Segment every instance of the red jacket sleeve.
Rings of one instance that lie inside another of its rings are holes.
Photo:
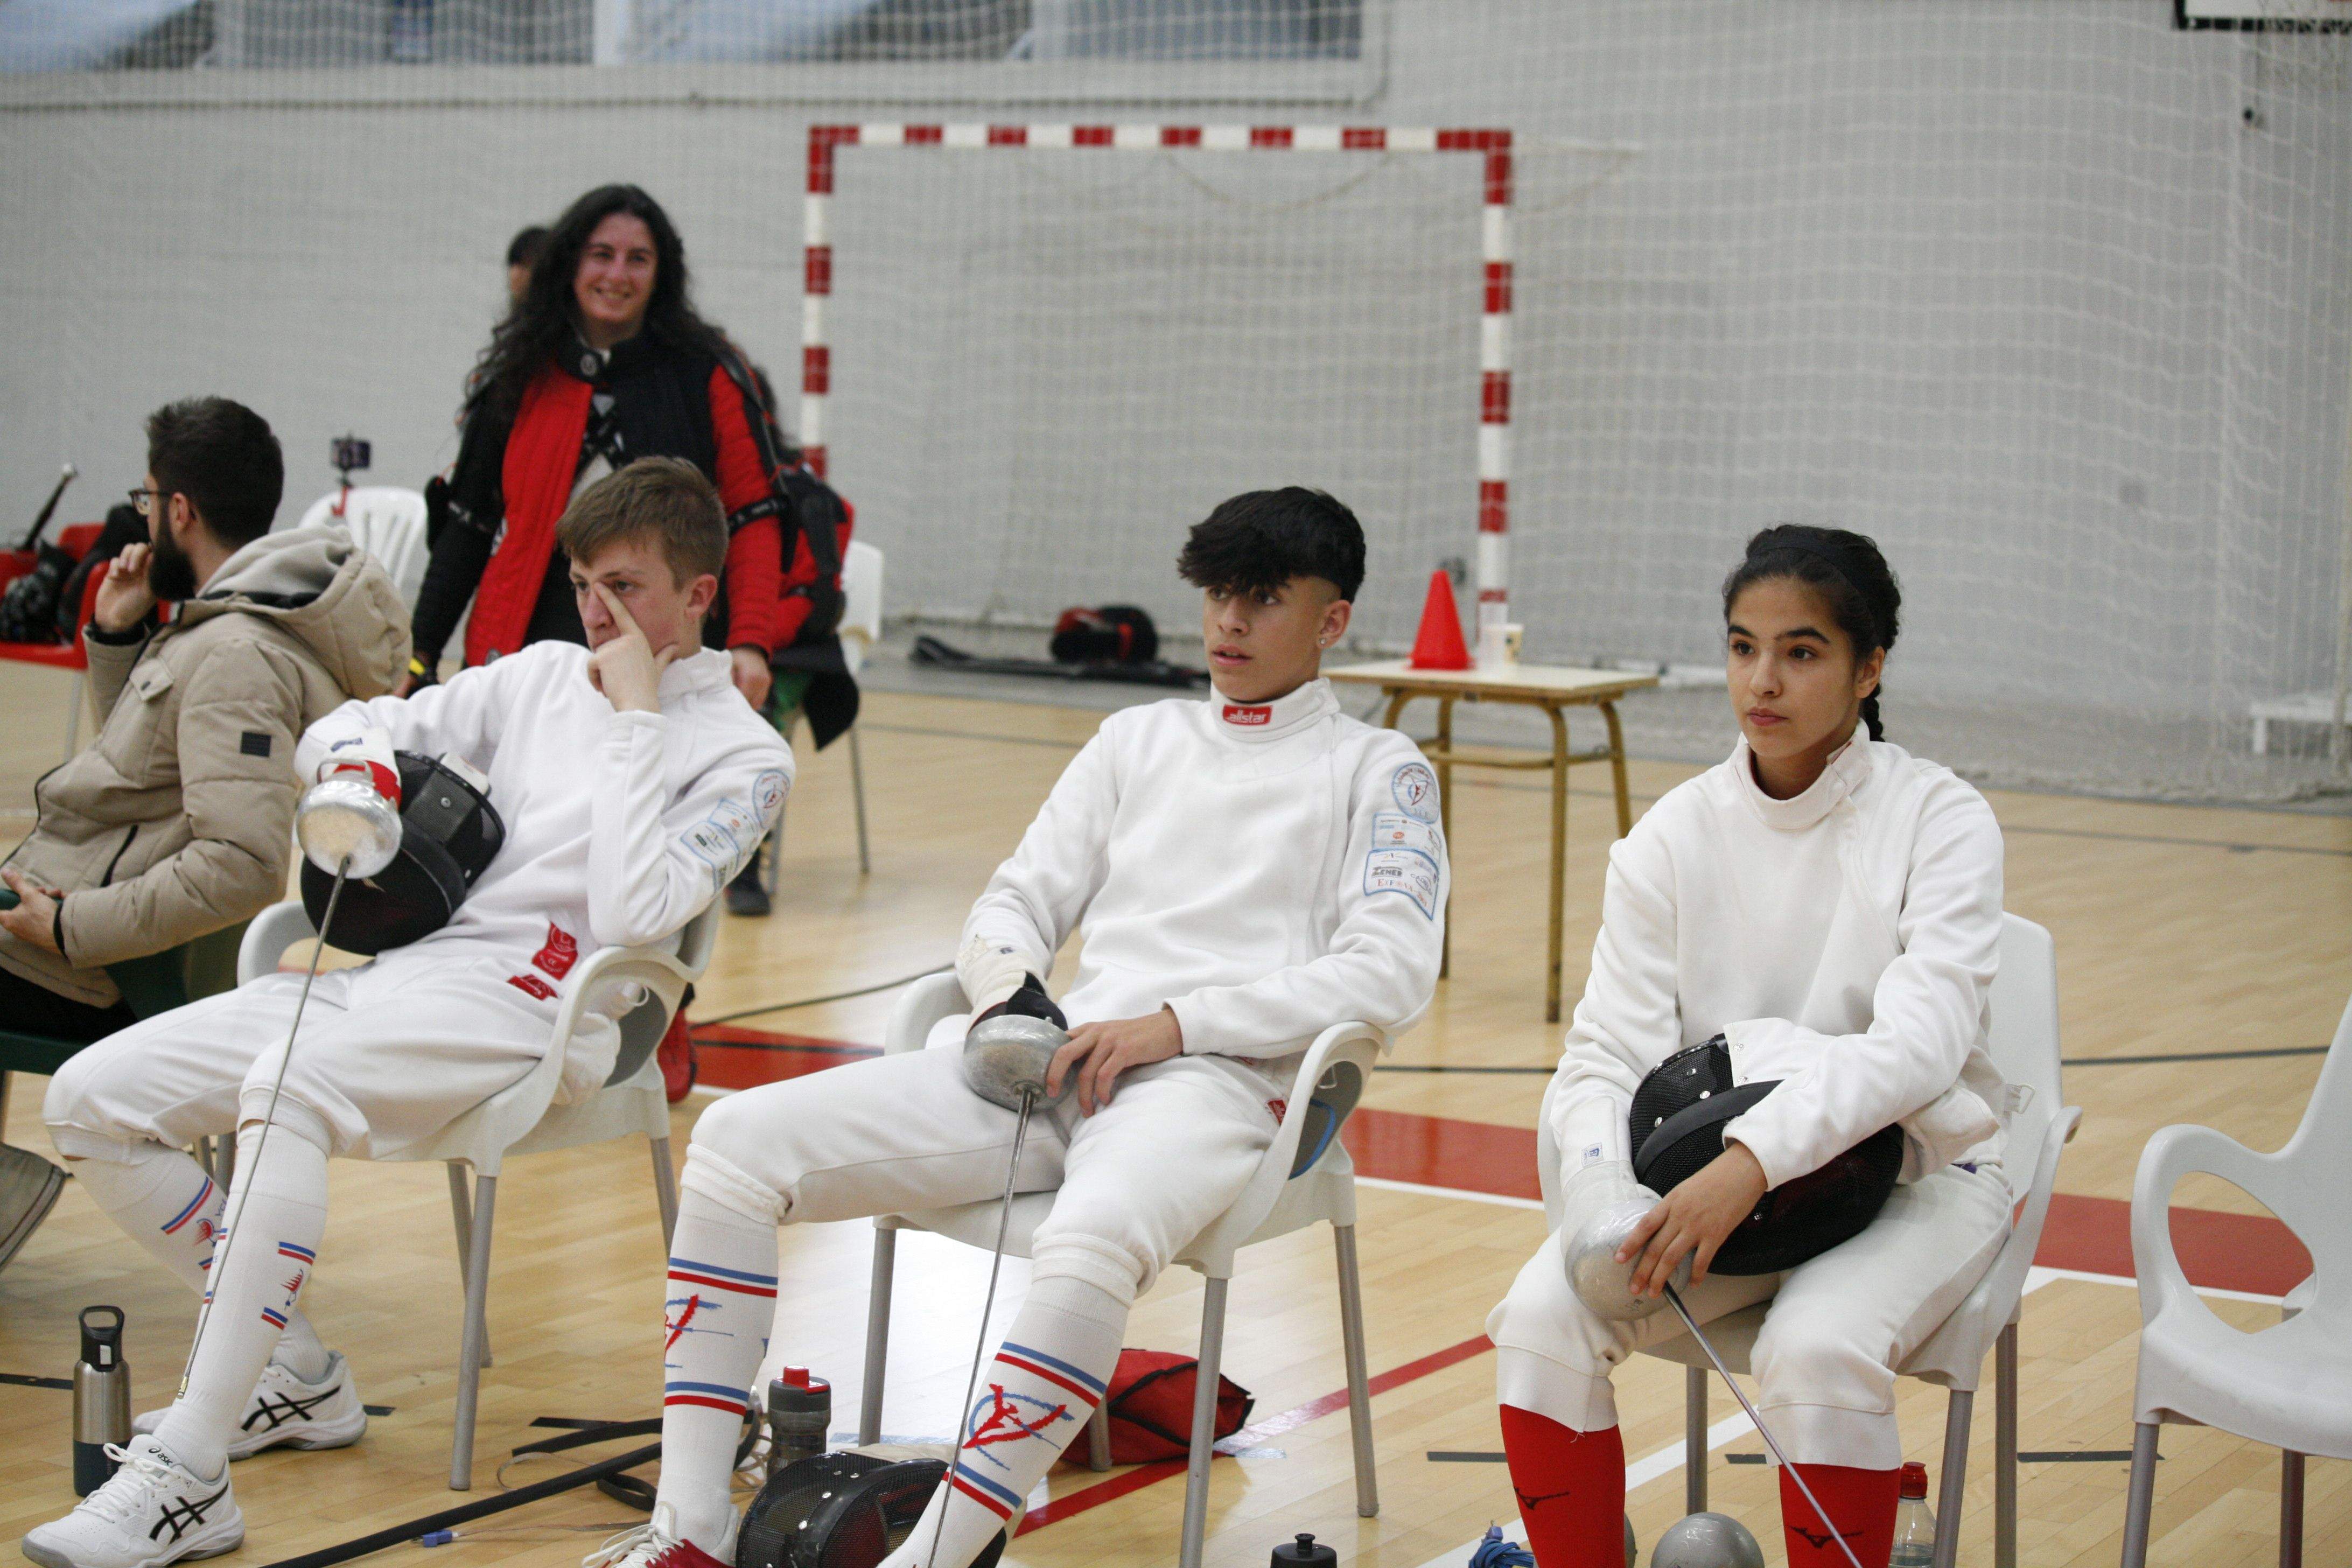
[[[726,578],[729,622],[724,641],[729,647],[751,646],[771,653],[789,640],[789,633],[779,636],[778,615],[782,595],[781,547],[776,520],[765,517],[735,531],[727,552]],[[717,480],[721,501],[730,516],[766,498],[770,489],[740,390],[723,366],[714,366],[709,384],[709,402],[717,457]]]

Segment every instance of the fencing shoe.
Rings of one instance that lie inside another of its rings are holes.
[[[0,1266],[5,1266],[42,1222],[55,1204],[66,1179],[66,1172],[40,1156],[11,1145],[0,1144]]]
[[[274,1359],[268,1363],[244,1412],[238,1434],[226,1447],[231,1460],[242,1459],[270,1447],[285,1446],[306,1450],[335,1448],[354,1444],[366,1431],[368,1416],[344,1356],[335,1352],[320,1381],[310,1384]],[[163,1421],[166,1408],[138,1414],[132,1423],[135,1433],[152,1434]]]
[[[668,1504],[657,1503],[649,1522],[612,1537],[583,1560],[583,1568],[732,1568],[736,1521],[730,1508],[727,1540],[721,1543],[721,1554],[717,1557],[676,1534],[676,1515]]]
[[[157,1568],[179,1561],[214,1557],[237,1550],[246,1539],[242,1515],[232,1495],[226,1466],[211,1481],[200,1478],[171,1456],[150,1436],[139,1436],[124,1449],[109,1445],[107,1453],[121,1464],[114,1475],[66,1517],[31,1531],[21,1542],[23,1555],[45,1568]]]

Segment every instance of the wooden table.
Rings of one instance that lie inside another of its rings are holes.
[[[1654,675],[1524,664],[1486,670],[1423,670],[1398,659],[1328,669],[1325,673],[1333,682],[1379,686],[1390,698],[1381,723],[1392,728],[1412,700],[1429,697],[1438,702],[1437,737],[1424,753],[1436,769],[1440,786],[1442,824],[1450,854],[1452,842],[1451,770],[1456,765],[1512,770],[1549,770],[1551,780],[1551,811],[1549,955],[1545,1018],[1553,1023],[1560,1018],[1568,770],[1578,764],[1607,761],[1612,768],[1619,837],[1631,830],[1632,821],[1622,729],[1614,704],[1630,691],[1657,685]],[[1497,748],[1457,748],[1452,741],[1453,705],[1461,700],[1513,703],[1540,708],[1550,720],[1553,743],[1549,756],[1531,756]],[[1595,706],[1607,722],[1608,744],[1580,753],[1569,751],[1565,708]],[[1441,974],[1450,972],[1450,923]]]

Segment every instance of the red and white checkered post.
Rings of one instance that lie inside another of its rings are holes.
[[[1467,153],[1480,155],[1483,166],[1481,260],[1483,273],[1476,507],[1479,636],[1507,622],[1510,343],[1513,277],[1509,221],[1513,187],[1512,133],[1509,130],[1215,124],[897,122],[810,126],[804,221],[803,356],[798,437],[814,471],[824,474],[827,452],[825,416],[832,367],[826,313],[835,279],[828,212],[835,190],[836,150],[844,146],[960,149],[1015,148],[1130,152],[1186,148],[1213,152]]]

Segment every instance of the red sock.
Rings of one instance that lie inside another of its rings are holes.
[[[1625,1476],[1622,1439],[1618,1426],[1582,1434],[1532,1412],[1504,1405],[1499,1409],[1507,1458],[1530,1551],[1540,1568],[1622,1568]]]
[[[1797,1467],[1864,1568],[1884,1568],[1891,1554],[1898,1499],[1899,1469],[1877,1470],[1821,1465]],[[1846,1556],[1784,1468],[1780,1476],[1788,1568],[1850,1568]]]

